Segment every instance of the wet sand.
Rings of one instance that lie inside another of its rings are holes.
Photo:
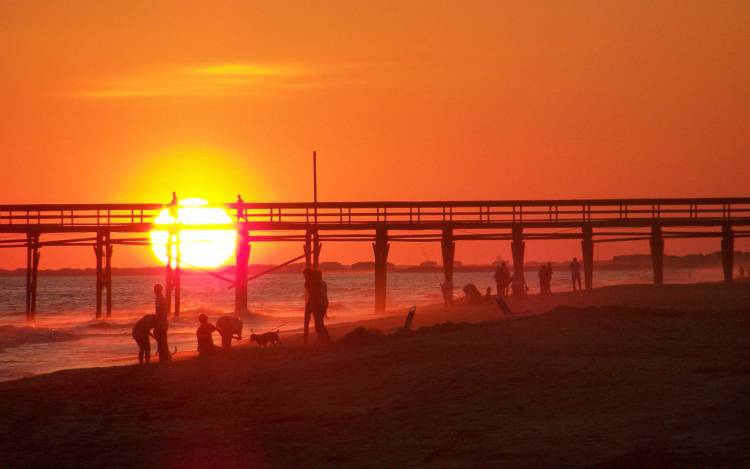
[[[750,283],[733,285],[623,286],[510,303],[512,310],[525,313],[503,318],[494,305],[458,305],[448,312],[437,306],[418,308],[415,328],[451,321],[472,323],[427,327],[408,336],[370,345],[301,347],[299,336],[286,336],[287,347],[269,350],[241,347],[213,359],[188,359],[151,367],[128,366],[64,371],[0,384],[0,467],[301,467],[525,467],[560,466],[649,467],[749,466],[750,428],[746,421],[750,406]],[[397,316],[370,321],[366,326],[384,330],[403,324],[402,311]],[[339,338],[358,324],[332,326],[333,338]],[[540,314],[558,304],[571,305]]]

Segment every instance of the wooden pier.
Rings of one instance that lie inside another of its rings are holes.
[[[665,243],[673,238],[719,238],[721,247],[725,282],[732,282],[734,238],[750,236],[750,198],[684,198],[674,199],[534,200],[496,201],[242,203],[219,204],[233,217],[237,236],[235,287],[235,313],[241,314],[247,311],[248,266],[252,244],[264,242],[299,242],[307,267],[318,268],[323,243],[351,241],[372,243],[375,265],[375,311],[386,310],[387,261],[391,242],[441,242],[445,285],[452,286],[456,242],[481,240],[510,241],[515,273],[522,276],[527,242],[560,239],[580,239],[585,288],[592,288],[594,272],[594,250],[597,243],[643,240],[649,242],[655,284],[663,284],[663,263]],[[36,312],[37,276],[42,248],[70,246],[93,246],[96,260],[96,318],[102,317],[102,296],[105,292],[106,317],[112,312],[111,265],[114,245],[148,245],[152,243],[144,233],[152,232],[154,219],[168,204],[36,204],[32,205],[0,205],[0,233],[18,236],[0,240],[0,248],[27,248],[26,317],[33,321]],[[173,314],[180,314],[179,261],[174,269],[167,267],[167,292]],[[180,226],[170,226],[169,242],[177,242]],[[214,225],[202,227],[192,225],[189,229],[227,229]],[[69,239],[56,239],[62,235],[70,235]],[[44,240],[53,233],[56,238]]]

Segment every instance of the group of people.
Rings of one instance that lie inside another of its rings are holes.
[[[169,361],[172,354],[169,349],[167,341],[167,333],[169,325],[168,309],[163,286],[157,283],[153,288],[155,299],[155,313],[145,315],[136,322],[132,329],[132,336],[138,346],[139,363],[146,364],[150,363],[151,353],[151,337],[157,341],[157,351],[160,362]],[[213,333],[218,331],[222,340],[222,349],[230,349],[232,339],[241,340],[242,336],[243,323],[241,319],[234,316],[223,316],[219,318],[215,326],[208,321],[207,315],[201,313],[198,317],[199,325],[196,331],[198,346],[198,351],[201,356],[210,355],[217,350],[213,342]]]
[[[546,263],[548,264],[542,264],[540,268],[538,273],[540,288],[540,295],[546,295],[551,294],[551,284],[553,273],[551,262]]]

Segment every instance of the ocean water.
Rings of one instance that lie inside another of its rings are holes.
[[[91,276],[39,276],[36,325],[29,328],[25,320],[25,277],[0,277],[0,380],[4,380],[69,368],[137,363],[137,348],[131,336],[131,325],[140,317],[153,311],[152,284],[164,282],[162,276],[139,276],[113,275],[113,314],[109,320],[95,320],[95,278]],[[252,281],[249,286],[249,309],[259,315],[245,321],[243,336],[249,337],[250,328],[260,332],[278,327],[285,331],[301,328],[304,297],[302,276],[298,274],[271,274]],[[233,292],[225,281],[202,273],[189,273],[182,276],[182,317],[171,320],[169,335],[170,345],[181,351],[194,350],[198,314],[207,313],[211,321],[233,310]],[[326,275],[330,301],[328,322],[342,322],[375,317],[373,310],[374,285],[372,272],[343,272]],[[391,272],[388,276],[388,310],[411,306],[442,302],[440,290],[441,276],[437,273],[413,273]],[[652,281],[651,270],[602,271],[595,272],[595,286],[619,284],[648,283]],[[665,281],[669,283],[684,283],[721,280],[721,269],[666,269]],[[495,287],[491,272],[456,272],[454,280],[456,295],[460,294],[460,286],[473,281],[482,292],[489,286]],[[553,278],[553,291],[569,290],[570,286],[568,272],[556,272]],[[538,292],[537,271],[527,271],[532,294]]]

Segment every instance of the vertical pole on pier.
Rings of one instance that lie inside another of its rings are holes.
[[[111,263],[113,251],[113,246],[111,242],[111,233],[107,232],[105,236],[105,256],[104,279],[104,286],[106,289],[106,317],[110,319],[112,311],[112,263]]]
[[[179,317],[181,309],[181,250],[180,233],[178,229],[175,233],[176,242],[175,243],[175,266],[173,274],[174,296],[174,317]]]
[[[520,278],[525,280],[524,275],[524,263],[525,243],[523,240],[523,228],[519,225],[514,225],[512,229],[512,237],[511,248],[513,260],[513,266],[514,274]]]
[[[240,316],[248,313],[248,266],[250,254],[250,237],[248,224],[245,222],[238,222],[238,229],[235,274],[235,315]]]
[[[445,302],[447,306],[452,306],[453,290],[453,275],[454,267],[455,243],[453,240],[453,231],[451,227],[443,229],[441,244],[444,278],[443,289]],[[449,291],[451,295],[447,295]]]
[[[734,243],[734,233],[730,224],[725,224],[722,228],[722,235],[721,246],[724,280],[727,283],[733,283],[733,265]]]
[[[94,250],[96,258],[96,293],[95,291],[96,299],[96,319],[101,319],[102,313],[102,296],[104,285],[103,263],[104,239],[103,233],[97,231],[96,236],[96,241],[94,246]]]
[[[27,261],[26,284],[26,315],[27,321],[31,322],[35,321],[37,290],[37,282],[38,268],[40,259],[39,244],[39,235],[29,233],[27,236]]]
[[[32,235],[27,233],[27,241],[26,272],[26,298],[25,309],[27,321],[33,321],[34,318],[31,311],[31,300],[32,268],[33,264],[32,249]]]
[[[320,256],[322,248],[322,244],[319,240],[319,233],[317,229],[315,229],[312,234],[312,251],[313,249],[312,258],[312,268],[318,271],[320,264]]]
[[[651,234],[650,245],[652,261],[654,280],[654,285],[663,285],[664,281],[663,274],[664,246],[664,241],[660,225],[653,225]]]
[[[593,228],[589,225],[583,225],[582,252],[582,257],[584,270],[585,284],[586,290],[591,290],[593,287],[594,254]]]
[[[375,243],[372,244],[375,257],[375,312],[384,312],[386,309],[386,291],[387,269],[387,259],[390,245],[388,242],[387,230],[385,226],[380,226],[376,228],[375,237]]]

